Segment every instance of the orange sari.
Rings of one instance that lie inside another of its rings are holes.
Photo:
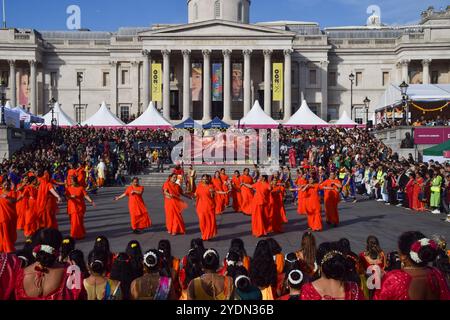
[[[306,204],[305,197],[306,191],[300,191],[299,189],[298,193],[298,203],[297,212],[301,215],[306,215]],[[300,188],[307,184],[307,180],[303,178],[298,178],[296,181],[296,186],[299,188]]]
[[[339,189],[331,185],[333,184],[337,185],[341,185],[340,181],[336,179],[333,180],[327,179],[319,187],[333,187],[333,190],[324,190],[324,201],[326,218],[326,222],[337,225],[339,222],[338,205],[340,201],[340,195],[338,190]]]
[[[222,188],[224,192],[228,192],[229,190],[228,184],[229,178],[226,174],[220,174],[220,178],[222,182]],[[230,202],[230,199],[229,194],[224,194],[226,195],[223,195],[225,203],[225,207],[229,206]]]
[[[213,187],[216,192],[214,197],[215,207],[215,214],[219,215],[223,213],[225,209],[226,205],[226,200],[225,195],[217,193],[217,191],[223,192],[224,190],[224,186],[222,180],[219,178],[212,178],[211,182]]]
[[[306,203],[306,210],[307,214],[308,226],[314,231],[321,231],[322,229],[321,206],[320,202],[320,198],[318,194],[319,188],[319,184],[314,184],[314,187],[309,187],[306,191],[305,199]]]
[[[149,228],[152,224],[145,204],[142,195],[144,191],[144,186],[138,186],[136,187],[131,185],[127,187],[125,193],[129,198],[129,203],[128,201],[130,215],[131,219],[131,225],[133,230],[140,230]],[[132,193],[132,191],[140,192],[141,194]]]
[[[56,215],[58,211],[57,200],[50,191],[53,187],[50,178],[49,173],[45,172],[42,178],[38,178],[40,183],[38,191],[37,202],[37,211],[40,222],[40,228],[49,228],[58,229],[58,224],[56,219]]]
[[[425,207],[423,202],[419,200],[419,194],[422,192],[424,181],[422,178],[417,178],[415,182],[413,187],[412,202],[412,209],[416,211],[425,211]],[[422,184],[422,188],[421,186]]]
[[[269,229],[269,211],[268,209],[270,193],[270,187],[269,183],[260,181],[252,185],[252,188],[256,191],[253,200],[252,223],[252,233],[255,237],[259,237],[267,235]]]
[[[67,207],[67,211],[70,218],[71,228],[70,236],[76,239],[84,239],[86,234],[84,223],[84,217],[86,210],[85,197],[87,194],[85,190],[82,186],[75,187],[71,186],[66,188],[66,194],[68,198]],[[70,198],[70,196],[76,196],[76,198]]]
[[[211,198],[211,192],[212,186],[201,183],[197,188],[195,194],[197,198],[196,207],[197,214],[199,219],[199,224],[202,237],[203,241],[209,240],[213,238],[217,235],[217,229],[214,202],[213,198]]]
[[[244,214],[249,215],[253,214],[252,213],[252,209],[253,191],[247,187],[245,186],[241,186],[240,191],[241,189],[241,200],[242,198],[241,206],[241,210]],[[249,176],[243,175],[241,176],[240,177],[240,181],[241,183],[245,183],[251,185],[253,184],[253,179]]]
[[[27,185],[24,190],[24,194],[28,201],[27,208],[25,215],[24,236],[28,237],[32,236],[39,228],[39,219],[37,210],[36,205],[37,201],[38,189],[31,185]]]
[[[241,212],[241,206],[242,200],[240,183],[241,183],[239,178],[233,175],[231,183],[232,187],[231,195],[233,202],[233,208],[234,212]]]
[[[17,221],[17,230],[22,230],[24,229],[25,221],[25,215],[27,208],[28,203],[27,198],[23,197],[18,201],[16,202],[15,207],[16,205]],[[21,191],[17,191],[17,196],[18,198],[23,195],[24,195],[24,187]],[[22,184],[18,184],[18,189],[22,188]]]
[[[283,233],[283,224],[286,223],[287,218],[286,217],[286,212],[284,206],[283,200],[283,196],[285,188],[282,186],[275,186],[270,193],[269,211],[268,228],[268,232]]]
[[[185,224],[182,215],[183,210],[187,209],[187,204],[181,200],[182,189],[178,184],[166,181],[163,186],[163,192],[164,190],[174,196],[170,199],[165,196],[164,197],[166,221],[166,225],[167,231],[171,234],[185,234]]]

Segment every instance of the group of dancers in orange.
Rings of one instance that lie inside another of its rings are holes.
[[[226,208],[232,206],[234,212],[251,216],[252,235],[256,237],[266,236],[270,233],[282,233],[284,224],[288,222],[284,202],[286,191],[298,192],[297,213],[307,216],[309,230],[322,231],[321,202],[318,190],[324,190],[324,202],[326,217],[326,222],[335,226],[339,223],[338,207],[341,185],[334,173],[330,173],[330,178],[319,184],[312,177],[308,180],[300,173],[293,188],[287,185],[275,176],[261,175],[257,182],[249,175],[249,169],[245,169],[242,175],[236,170],[230,180],[223,168],[213,176],[203,175],[199,184],[190,186],[190,193],[184,193],[179,175],[172,173],[162,187],[164,202],[167,232],[172,235],[185,234],[185,225],[182,212],[189,206],[182,198],[195,199],[195,206],[203,241],[210,240],[217,236],[216,216],[222,214]],[[85,170],[70,168],[65,182],[56,181],[50,178],[50,174],[46,171],[41,176],[30,173],[16,187],[8,181],[0,181],[0,252],[15,252],[14,244],[17,239],[17,230],[23,230],[26,237],[30,237],[40,228],[58,228],[56,216],[58,212],[58,204],[62,202],[62,198],[55,190],[55,185],[64,185],[67,202],[67,212],[70,218],[71,236],[76,239],[83,239],[86,234],[84,219],[86,211],[86,200],[94,206],[96,205],[86,191],[86,179]],[[127,196],[132,229],[134,233],[140,233],[152,225],[147,208],[143,199],[144,187],[139,184],[139,178],[133,178],[131,185],[127,187],[124,193],[114,198],[115,202]]]

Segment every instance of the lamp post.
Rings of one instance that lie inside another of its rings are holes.
[[[369,108],[371,100],[366,96],[366,97],[363,102],[365,106],[366,112],[366,127],[368,124],[368,116]]]
[[[56,102],[56,100],[52,97],[51,101],[50,99],[49,101],[51,112],[52,117],[51,122],[51,129],[54,130],[57,124],[56,118],[54,116],[54,106]]]
[[[351,118],[353,121],[353,108],[354,110],[353,103],[353,86],[355,78],[355,76],[352,72],[349,76],[349,79],[351,83]]]
[[[0,86],[1,104],[1,113],[2,111],[1,118],[1,125],[5,125],[5,112],[6,94],[6,84],[4,80],[1,80]]]
[[[409,98],[407,94],[408,87],[409,87],[407,83],[404,80],[399,86],[402,96],[402,104],[403,108],[405,111],[405,125],[409,125],[408,117],[409,113],[409,101],[408,103]]]
[[[79,90],[78,99],[79,105],[78,103],[77,114],[76,112],[77,116],[78,124],[82,123],[81,122],[80,119],[81,121],[81,84],[83,81],[83,75],[80,73],[78,73],[77,76],[77,85]]]

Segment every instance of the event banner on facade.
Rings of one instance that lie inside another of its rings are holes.
[[[440,144],[450,139],[450,128],[414,128],[414,144]]]
[[[235,101],[243,101],[243,67],[242,63],[233,63],[232,68],[232,100]]]
[[[151,80],[152,101],[161,102],[162,100],[162,65],[159,63],[154,63],[156,64],[152,64],[152,82]]]
[[[203,76],[202,78],[203,72],[202,63],[192,63],[191,80],[191,93],[192,101],[202,101],[203,91],[202,92],[203,86]]]
[[[283,64],[281,63],[273,63],[273,101],[282,101],[283,97]]]
[[[221,63],[216,63],[212,64],[212,101],[218,102],[222,101],[223,89],[223,67]]]

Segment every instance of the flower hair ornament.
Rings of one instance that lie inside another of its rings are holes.
[[[303,280],[303,274],[300,270],[294,269],[289,273],[288,278],[289,283],[296,285],[300,284]],[[297,274],[299,275],[299,279],[297,280],[295,280],[291,277],[295,274]]]
[[[96,242],[101,242],[102,240],[101,236],[100,238],[99,236],[96,240]]]
[[[41,251],[54,256],[58,256],[58,253],[56,249],[48,245],[37,245],[33,250],[33,255],[36,259],[38,253],[41,252]]]
[[[148,251],[144,256],[144,263],[147,267],[151,268],[155,267],[158,263],[158,258],[156,253],[152,251]],[[151,256],[155,259],[155,262],[153,263],[149,263],[147,262],[147,258]]]
[[[429,246],[434,250],[437,250],[437,246],[436,242],[427,238],[423,238],[413,243],[413,244],[409,253],[409,255],[413,262],[417,264],[424,262],[420,259],[419,255],[420,249],[424,247]]]
[[[70,244],[70,239],[64,239],[62,243],[65,244]]]
[[[216,257],[218,256],[216,251],[212,249],[207,249],[209,250],[206,250],[203,256],[204,260],[205,259],[207,255],[212,254],[216,256]]]
[[[298,261],[297,259],[290,259],[288,258],[289,254],[286,254],[285,257],[285,261],[290,263],[294,263]]]
[[[137,247],[137,243],[132,243],[131,246],[131,248],[136,248]]]
[[[323,258],[321,261],[320,265],[322,266],[324,263],[336,256],[339,255],[343,256],[343,254],[339,251],[335,250],[331,250],[333,251],[328,252]]]
[[[249,277],[244,275],[239,275],[241,276],[236,277],[235,282],[235,287],[238,287],[238,282],[242,279],[246,279],[250,282],[251,281]]]

